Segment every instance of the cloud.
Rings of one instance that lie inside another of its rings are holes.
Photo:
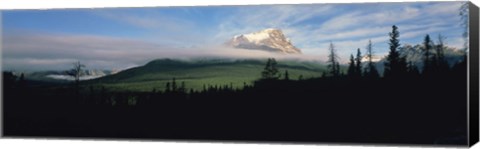
[[[99,36],[85,35],[51,34],[41,33],[24,33],[20,34],[8,34],[4,35],[3,56],[4,69],[31,69],[35,70],[42,69],[62,69],[69,68],[71,63],[78,60],[86,64],[91,68],[121,68],[133,65],[138,65],[150,58],[159,57],[157,50],[162,46],[145,42],[127,39]]]
[[[120,22],[125,23],[129,25],[141,28],[150,29],[161,29],[167,31],[176,31],[174,32],[185,30],[194,27],[194,22],[178,17],[175,17],[167,14],[161,13],[150,8],[140,9],[144,12],[140,14],[138,13],[132,13],[132,9],[118,8],[120,9],[114,9],[100,10],[94,11],[94,14],[102,17]]]
[[[8,34],[4,36],[3,58],[2,60],[4,70],[17,70],[21,71],[44,70],[63,70],[71,68],[73,62],[79,61],[87,66],[88,69],[122,69],[142,65],[152,60],[162,58],[173,58],[184,59],[208,57],[229,58],[265,58],[269,57],[314,60],[319,58],[314,56],[298,55],[291,55],[291,56],[255,50],[248,50],[236,49],[220,46],[208,46],[183,48],[173,47],[129,39],[100,36],[84,35],[52,34],[38,33],[25,33],[20,35],[14,34]]]
[[[151,8],[120,8],[116,9],[95,10],[91,13],[105,19],[117,22],[123,25],[126,25],[135,28],[128,28],[136,32],[137,36],[142,40],[150,42],[180,46],[191,46],[197,44],[205,43],[204,35],[204,31],[209,29],[203,29],[199,30],[198,24],[199,22],[183,16],[179,16],[175,13],[168,13],[168,11],[160,11],[166,8],[161,9]],[[184,10],[183,12],[187,13],[193,16],[201,14],[196,12],[195,9],[179,8],[174,8]]]

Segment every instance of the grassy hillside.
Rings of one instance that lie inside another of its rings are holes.
[[[250,84],[255,80],[261,77],[261,72],[265,66],[266,60],[219,60],[202,60],[186,61],[167,59],[158,59],[150,62],[146,65],[126,70],[116,74],[85,82],[87,85],[102,85],[112,90],[148,91],[157,90],[164,90],[167,82],[175,78],[178,85],[184,82],[187,89],[201,90],[204,85],[220,86],[231,85],[235,88],[240,88],[244,86],[244,83]],[[299,78],[301,74],[305,78],[318,77],[322,75],[326,68],[324,65],[312,62],[288,61],[278,61],[278,67],[283,79],[283,73],[288,69],[289,78],[294,80]]]

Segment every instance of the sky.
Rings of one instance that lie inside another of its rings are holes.
[[[460,24],[459,8],[463,2],[408,2],[406,3],[383,3],[272,5],[227,6],[177,7],[108,8],[81,9],[19,10],[2,10],[2,66],[4,70],[23,71],[58,70],[69,69],[76,60],[84,63],[88,69],[123,69],[142,65],[156,58],[179,58],[183,59],[204,57],[252,58],[275,57],[290,57],[284,55],[258,51],[234,49],[221,46],[235,35],[254,32],[269,28],[281,29],[296,47],[302,50],[302,55],[290,56],[307,60],[326,61],[330,42],[334,44],[342,62],[346,62],[351,54],[359,48],[364,52],[369,39],[373,42],[373,50],[378,57],[382,57],[388,53],[388,35],[393,24],[399,27],[401,44],[420,44],[428,33],[435,41],[440,34],[446,37],[445,42],[450,47],[462,48],[463,42],[462,34],[464,29]]]

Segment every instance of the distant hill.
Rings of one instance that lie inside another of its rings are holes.
[[[167,82],[175,78],[177,83],[185,82],[186,88],[189,89],[201,90],[204,85],[220,86],[231,85],[235,88],[242,88],[245,84],[250,84],[255,80],[261,78],[261,72],[265,66],[266,60],[249,59],[245,60],[211,59],[184,61],[186,60],[164,59],[158,59],[150,62],[143,66],[133,68],[122,71],[116,74],[106,76],[83,82],[89,85],[102,85],[115,90],[151,91],[155,88],[157,90],[164,90]],[[327,69],[324,65],[316,62],[312,62],[288,60],[278,61],[278,67],[283,79],[285,70],[288,70],[289,78],[294,80],[299,78],[301,74],[303,78],[319,77]]]

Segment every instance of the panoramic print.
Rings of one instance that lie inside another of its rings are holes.
[[[467,145],[467,76],[468,34],[468,6],[466,2],[453,2],[375,3],[272,5],[162,7],[71,9],[29,10],[2,10],[2,16],[3,132],[8,137],[92,138],[166,140],[298,142],[318,143],[432,144]]]

